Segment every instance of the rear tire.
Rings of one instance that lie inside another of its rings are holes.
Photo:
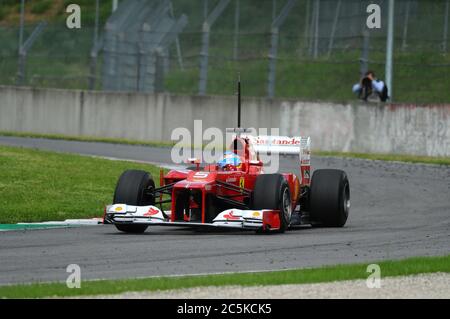
[[[283,233],[288,228],[292,212],[291,200],[291,196],[288,184],[283,175],[279,174],[263,174],[258,176],[256,180],[253,194],[252,205],[252,209],[272,209],[281,211],[280,222],[280,228],[278,232]]]
[[[343,227],[348,219],[350,204],[350,191],[349,182],[346,174],[343,170],[327,169],[323,169],[314,171],[311,182],[310,195],[310,216],[313,226],[336,227]]]
[[[145,194],[145,191],[152,188],[156,188],[152,176],[147,172],[139,170],[126,170],[121,175],[117,183],[114,194],[113,204],[124,204],[138,206],[154,205],[155,201],[154,197]],[[128,233],[142,233],[147,229],[147,225],[127,224],[115,224],[116,228],[120,231]]]

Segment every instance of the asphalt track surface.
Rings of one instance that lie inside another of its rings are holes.
[[[150,276],[270,270],[317,266],[332,264],[362,262],[418,256],[445,255],[450,253],[450,167],[446,166],[411,164],[353,159],[312,157],[313,168],[337,168],[345,170],[349,177],[351,188],[351,208],[349,220],[344,228],[302,228],[289,231],[284,234],[258,235],[252,232],[199,232],[184,228],[150,227],[143,235],[129,235],[118,232],[113,226],[105,225],[58,229],[0,232],[0,284],[42,281],[65,281],[68,275],[65,268],[70,264],[78,264],[81,268],[81,279],[123,278]],[[125,145],[8,137],[0,137],[0,144],[83,154],[170,164],[170,149]],[[297,157],[283,157],[280,170],[298,172]]]

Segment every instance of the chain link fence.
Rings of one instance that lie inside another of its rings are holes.
[[[235,83],[239,73],[243,83],[242,93],[247,96],[280,97],[307,99],[347,100],[355,98],[351,91],[352,84],[358,82],[361,73],[368,69],[374,70],[378,78],[384,79],[385,68],[387,25],[387,0],[195,0],[122,0],[113,16],[101,17],[99,35],[95,37],[95,25],[83,22],[81,29],[68,29],[65,24],[65,17],[49,23],[34,40],[24,58],[23,77],[20,82],[19,25],[0,25],[0,84],[63,88],[155,92],[162,91],[187,94],[213,94],[230,95],[235,93]],[[450,101],[449,79],[450,63],[448,33],[449,0],[395,0],[394,51],[393,88],[396,102],[445,103]],[[171,29],[168,17],[165,26],[155,27],[152,13],[165,2],[168,6],[168,16],[175,22],[185,15],[187,21],[180,30]],[[381,29],[366,28],[367,6],[373,2],[381,6]],[[155,46],[147,47],[152,38],[171,39],[155,53]],[[108,31],[108,24],[119,19],[123,21],[112,35]],[[37,23],[24,27],[24,39],[28,39],[35,29]],[[148,15],[129,14],[130,9],[140,7],[139,13],[148,8]],[[110,44],[120,37],[123,43],[119,47]],[[117,58],[115,70],[111,71],[111,60]],[[143,34],[145,30],[153,34],[151,39]],[[143,77],[146,71],[151,78]],[[127,58],[118,59],[125,54]]]

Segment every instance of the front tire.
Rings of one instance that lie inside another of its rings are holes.
[[[155,184],[151,175],[145,171],[137,170],[126,170],[121,175],[117,183],[114,194],[113,204],[124,204],[138,206],[154,205],[155,201],[154,196],[149,196],[146,192],[148,189],[155,188]],[[147,225],[131,224],[115,224],[116,228],[120,231],[128,233],[142,233],[147,229]]]
[[[314,171],[311,182],[309,208],[310,206],[310,216],[313,226],[336,227],[343,227],[345,224],[348,218],[350,206],[350,191],[349,182],[346,174],[343,170],[327,169],[323,169]]]
[[[280,219],[280,228],[278,232],[283,233],[288,227],[290,222],[292,211],[291,195],[288,184],[283,175],[279,174],[262,174],[257,177],[254,188],[252,206],[253,209],[269,209],[280,210],[281,214]]]

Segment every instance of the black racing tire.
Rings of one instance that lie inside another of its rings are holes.
[[[205,218],[205,222],[208,223],[212,223],[214,219],[218,215],[220,211],[217,205],[216,197],[212,194],[208,194],[207,193],[205,203],[206,201],[206,205],[205,214],[206,212]]]
[[[253,193],[252,204],[252,209],[274,209],[282,211],[280,230],[278,232],[282,233],[289,227],[292,211],[290,190],[287,182],[283,175],[279,174],[262,174],[257,177]]]
[[[123,204],[141,206],[154,205],[155,201],[154,197],[145,194],[145,190],[152,188],[155,188],[155,184],[151,175],[145,171],[137,170],[127,170],[123,172],[118,181],[114,193],[113,204]],[[125,224],[115,224],[116,228],[120,231],[128,233],[142,233],[147,229],[147,225]]]
[[[345,224],[348,218],[350,206],[350,188],[348,179],[346,174],[343,170],[329,169],[322,169],[314,171],[311,182],[310,195],[309,193],[310,216],[313,226],[334,227],[343,227]]]

